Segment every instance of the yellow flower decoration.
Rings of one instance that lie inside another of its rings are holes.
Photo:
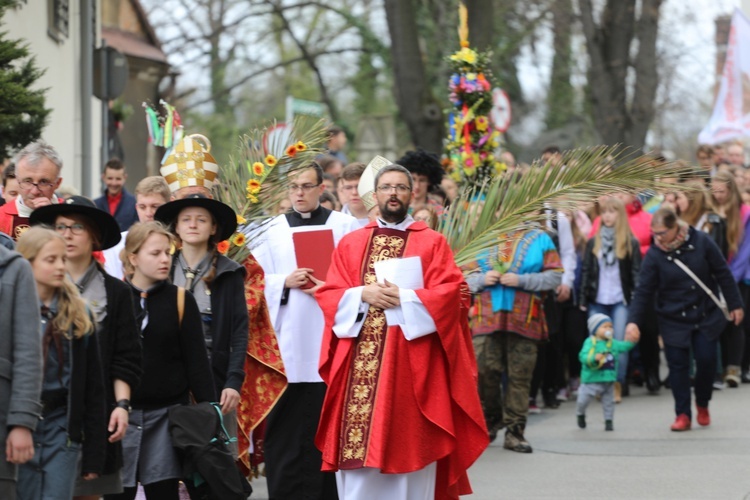
[[[298,151],[296,147],[296,145],[292,145],[288,147],[287,148],[285,152],[286,155],[293,158],[294,157]]]
[[[265,172],[265,166],[260,162],[254,162],[252,165],[252,171],[254,175],[258,176],[262,176]]]
[[[270,167],[271,167],[275,166],[278,162],[276,158],[273,155],[269,154],[265,157],[264,162]]]
[[[295,146],[297,150],[298,151],[300,152],[308,150],[307,149],[307,145],[301,141],[299,141]]]
[[[246,241],[245,235],[242,233],[235,233],[231,240],[234,245],[240,247],[245,245]]]
[[[477,130],[482,132],[487,130],[489,122],[488,121],[487,117],[483,116],[480,116],[475,119],[475,123]]]
[[[258,194],[261,188],[261,184],[258,180],[254,179],[250,179],[247,183],[247,190],[249,194],[254,194],[252,195]]]
[[[245,218],[242,216],[238,214],[237,213],[236,218],[237,224],[244,224],[247,222]]]
[[[229,241],[225,240],[220,242],[217,245],[217,250],[220,254],[225,255],[229,249]]]
[[[475,51],[467,47],[464,47],[459,51],[453,54],[450,58],[453,61],[459,61],[464,62],[471,65],[475,64],[477,60],[477,55]]]
[[[249,200],[253,203],[258,203],[259,201],[259,200],[255,195],[248,193],[246,197]]]

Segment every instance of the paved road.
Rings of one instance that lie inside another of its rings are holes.
[[[660,396],[649,396],[643,388],[632,388],[630,397],[616,407],[614,432],[605,432],[600,403],[590,404],[587,417],[589,427],[585,430],[578,429],[575,422],[574,402],[563,403],[557,410],[542,410],[543,414],[530,416],[527,437],[534,448],[534,453],[527,456],[502,449],[502,435],[488,448],[469,473],[475,494],[464,498],[476,500],[515,499],[741,499],[750,498],[750,384],[740,388],[715,392],[711,407],[712,425],[702,429],[694,423],[693,430],[681,434],[668,431],[673,419],[673,401],[669,392],[662,389]],[[253,482],[255,500],[267,498],[264,480]]]

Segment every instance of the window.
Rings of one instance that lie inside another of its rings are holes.
[[[49,21],[48,26],[48,35],[58,42],[63,42],[69,35],[69,25],[70,7],[69,9],[70,0],[48,0],[48,17]]]

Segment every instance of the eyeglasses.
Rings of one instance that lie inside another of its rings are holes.
[[[20,188],[26,190],[30,190],[34,187],[40,190],[46,190],[54,188],[56,183],[55,181],[43,180],[35,183],[28,179],[25,179],[18,182]]]
[[[404,194],[408,193],[412,190],[409,186],[401,184],[397,185],[392,185],[384,184],[377,187],[377,191],[381,193],[389,193],[395,190],[399,194]]]
[[[75,223],[69,226],[61,223],[54,226],[55,231],[63,235],[68,228],[73,235],[81,235],[85,230],[85,226],[80,223]]]
[[[667,234],[672,229],[665,229],[664,231],[654,232],[656,231],[651,231],[651,234],[655,237],[661,237]]]
[[[294,184],[290,184],[288,187],[289,192],[296,192],[299,190],[301,190],[306,193],[309,192],[316,187],[320,186],[320,184],[306,184],[300,185]]]

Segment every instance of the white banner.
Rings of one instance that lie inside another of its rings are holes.
[[[698,137],[699,144],[707,144],[712,145],[743,137],[750,137],[750,20],[737,8],[732,18],[726,58],[721,81],[711,118]]]

